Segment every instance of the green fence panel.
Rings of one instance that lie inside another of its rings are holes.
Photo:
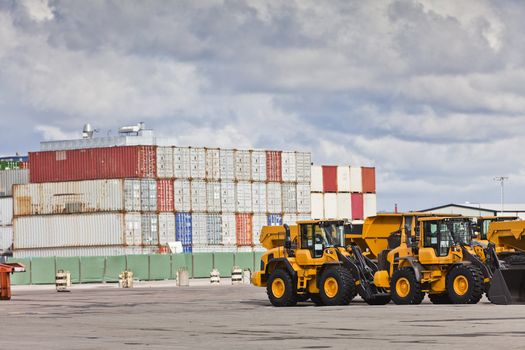
[[[17,272],[12,274],[11,277],[11,284],[14,285],[29,285],[31,282],[31,263],[30,258],[16,258],[15,259],[11,259],[7,260],[10,262],[14,262],[22,264],[25,266],[25,272]]]
[[[213,268],[213,253],[193,253],[193,278],[200,278],[209,277],[211,272]]]
[[[55,284],[55,277],[56,273],[55,264],[55,257],[33,257],[31,263],[31,284]]]
[[[104,281],[109,282],[118,282],[120,273],[126,270],[126,257],[122,255],[123,256],[110,256],[106,257],[106,263],[104,277]]]
[[[169,279],[171,275],[171,261],[169,255],[162,255],[156,254],[158,255],[150,255],[150,271],[149,280],[162,280]]]
[[[239,253],[235,253],[235,266],[238,266],[243,269],[247,268],[251,270],[249,271],[254,271],[254,254],[251,252],[241,252]]]
[[[213,267],[219,271],[221,277],[230,277],[231,275],[232,268],[234,265],[234,253],[213,253],[214,263]]]
[[[80,259],[77,257],[56,257],[56,271],[60,270],[69,271],[71,275],[71,283],[80,283]]]
[[[102,282],[104,278],[105,262],[106,257],[96,256],[92,256],[90,257],[80,257],[80,277],[81,283]]]
[[[192,272],[191,267],[191,254],[172,254],[171,257],[171,277],[172,279],[176,279],[176,274],[178,269],[182,267],[187,267],[190,275],[190,277]],[[189,265],[187,261],[189,261]]]
[[[126,255],[127,261],[127,270],[133,272],[134,279],[143,280],[149,280],[149,255]]]
[[[265,252],[254,252],[254,270],[251,271],[258,271],[260,270],[260,266],[261,258],[264,253]]]

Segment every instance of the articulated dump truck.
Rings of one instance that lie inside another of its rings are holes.
[[[387,304],[391,299],[397,304],[420,304],[426,293],[434,304],[455,304],[477,303],[485,292],[492,303],[503,304],[522,302],[525,289],[523,258],[525,222],[492,220],[486,227],[486,241],[476,236],[477,220],[457,215],[440,215],[412,212],[401,214],[382,214],[367,218],[363,225],[354,225],[342,220],[319,220],[303,221],[291,226],[267,226],[262,229],[260,240],[267,251],[262,257],[260,271],[254,274],[253,285],[266,287],[270,302],[276,306],[287,306],[310,299],[317,305],[336,305],[347,304],[358,294],[370,305]]]

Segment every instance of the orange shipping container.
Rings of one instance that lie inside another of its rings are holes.
[[[237,246],[253,246],[253,214],[236,214],[236,236]]]
[[[362,167],[362,191],[365,193],[375,193],[376,191],[375,171],[375,167]]]

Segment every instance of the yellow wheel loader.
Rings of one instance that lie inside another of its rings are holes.
[[[252,282],[255,286],[266,287],[270,302],[275,306],[293,306],[299,301],[304,301],[311,299],[316,305],[347,305],[359,293],[368,303],[373,305],[384,304],[390,302],[390,297],[386,291],[380,288],[376,288],[373,282],[373,275],[377,269],[376,265],[362,254],[358,246],[351,246],[345,247],[345,234],[352,228],[346,221],[338,220],[310,220],[298,222],[296,225],[270,226],[263,227],[260,238],[262,245],[269,250],[262,255],[260,270],[253,275]]]

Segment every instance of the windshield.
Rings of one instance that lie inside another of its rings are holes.
[[[325,241],[324,243],[326,247],[337,246],[344,246],[345,239],[344,234],[345,229],[344,225],[328,224],[321,224],[322,231],[322,235]]]
[[[452,244],[470,244],[471,240],[471,229],[470,222],[461,220],[463,221],[445,221],[440,223],[440,231],[442,235],[442,240],[448,240]]]

